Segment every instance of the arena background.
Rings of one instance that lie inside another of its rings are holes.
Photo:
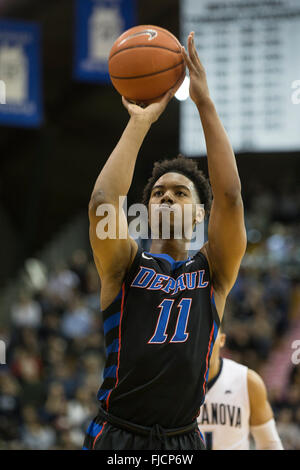
[[[39,22],[42,30],[42,77],[44,120],[40,127],[34,129],[0,126],[0,212],[1,216],[0,273],[0,337],[6,346],[6,364],[0,364],[0,449],[80,449],[88,423],[97,410],[96,393],[102,379],[104,352],[101,314],[99,307],[99,283],[89,246],[87,210],[89,199],[96,177],[120,136],[128,119],[126,110],[122,107],[120,97],[111,86],[75,81],[72,74],[74,13],[74,2],[70,0],[11,0],[0,2],[0,18]],[[260,372],[265,381],[284,449],[300,449],[300,366],[292,359],[294,342],[300,339],[300,276],[299,219],[300,213],[299,152],[289,153],[276,152],[265,154],[248,154],[236,155],[242,184],[248,239],[248,246],[238,279],[228,299],[225,313],[227,344],[224,354]],[[179,146],[179,102],[173,98],[168,109],[147,137],[138,160],[128,204],[140,200],[142,189],[156,159],[176,156]],[[179,4],[175,0],[154,1],[138,0],[137,5],[137,23],[158,25],[167,28],[179,37]],[[200,158],[199,162],[202,169],[207,172],[206,158]]]

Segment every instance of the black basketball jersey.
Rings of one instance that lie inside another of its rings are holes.
[[[220,323],[214,302],[208,263],[205,256],[200,252],[184,261],[175,262],[168,254],[155,254],[143,251],[139,248],[130,270],[115,301],[103,313],[103,324],[107,357],[103,377],[104,381],[97,395],[104,409],[114,415],[137,424],[148,426],[159,424],[167,429],[188,425],[198,416],[200,407],[204,400],[206,383],[208,377],[210,356]]]

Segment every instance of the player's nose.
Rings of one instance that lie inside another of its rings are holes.
[[[166,203],[170,204],[170,205],[174,203],[174,200],[170,191],[166,191],[163,195],[160,202],[161,204]]]

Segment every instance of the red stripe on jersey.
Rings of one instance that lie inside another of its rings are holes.
[[[96,436],[93,442],[92,450],[93,450],[95,445],[98,438],[101,434],[102,433],[107,422],[105,422],[104,421],[103,426],[101,430]]]
[[[208,362],[209,356],[211,345],[212,340],[213,336],[214,328],[214,322],[213,325],[210,335],[208,350],[206,358],[206,368],[204,376],[203,390],[204,396],[205,394],[206,376],[208,368]]]

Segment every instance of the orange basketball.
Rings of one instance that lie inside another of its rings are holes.
[[[141,103],[148,104],[159,100],[170,88],[174,87],[179,88],[185,76],[185,64],[181,52],[181,45],[175,36],[165,29],[156,26],[148,25],[141,25],[132,28],[126,31],[115,41],[110,52],[109,59],[109,72],[112,83],[118,92],[126,98],[137,103]]]

